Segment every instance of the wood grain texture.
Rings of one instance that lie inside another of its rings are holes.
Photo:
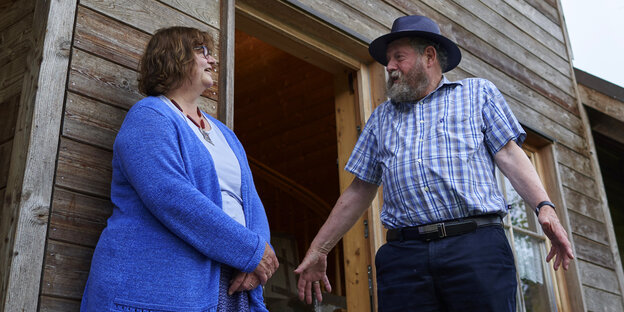
[[[571,168],[564,166],[560,166],[561,178],[563,185],[575,190],[594,199],[600,200],[601,196],[599,194],[594,178],[587,176],[581,174]]]
[[[61,298],[47,296],[43,295],[45,296],[40,296],[40,301],[39,299],[40,304],[39,309],[40,312],[70,312],[74,311],[78,312],[80,309],[80,300],[72,300]]]
[[[568,214],[572,228],[571,230],[576,234],[600,243],[607,245],[609,244],[607,231],[606,230],[607,226],[602,222],[588,217],[574,211],[570,210]]]
[[[578,259],[587,261],[603,267],[613,269],[615,264],[614,262],[613,255],[609,246],[601,244],[595,242],[575,234],[572,235],[573,243],[575,246],[576,256]]]
[[[24,18],[24,17],[33,12],[35,5],[35,0],[5,0],[0,2],[0,16],[3,18],[0,18],[0,31],[4,32],[3,31],[10,26],[18,22]]]
[[[49,234],[49,238],[54,240],[77,244],[84,246],[95,247],[101,232],[106,225],[106,220],[112,213],[113,205],[110,200],[78,193],[59,187],[55,187],[52,208],[50,219]]]
[[[104,198],[108,197],[110,193],[110,183],[112,175],[112,152],[86,144],[77,142],[67,138],[61,138],[59,149],[56,184],[65,188],[78,191],[83,193],[95,195]]]
[[[63,103],[64,92],[58,92],[65,88],[69,59],[69,49],[71,41],[76,5],[76,1],[36,2],[33,19],[32,44],[32,50],[27,53],[27,70],[20,99],[18,118],[12,151],[11,166],[5,194],[0,237],[0,280],[2,284],[2,303],[6,311],[34,311],[37,306],[43,260],[41,256],[44,250],[54,174],[55,156],[57,152]]]
[[[603,267],[581,260],[577,262],[581,273],[583,282],[586,285],[598,289],[610,292],[615,294],[619,294],[619,284],[617,280],[617,276],[614,270],[607,269]]]
[[[590,287],[585,287],[584,290],[586,301],[587,311],[606,312],[619,312],[624,311],[624,305],[621,300],[623,300],[621,295],[611,293]]]
[[[624,103],[597,91],[583,85],[579,84],[579,92],[581,97],[582,103],[586,105],[612,117],[620,121],[624,122]]]
[[[572,210],[581,214],[592,218],[599,221],[604,221],[604,216],[599,208],[602,202],[583,194],[576,190],[567,187],[563,187],[564,198],[567,204],[567,209]]]
[[[120,128],[126,114],[126,110],[99,102],[93,100],[76,94],[72,92],[68,92],[63,127],[63,135],[69,138],[106,149],[112,151],[114,141],[119,128]]]
[[[45,268],[42,285],[41,294],[71,299],[81,299],[87,279],[93,253],[93,249],[48,239],[47,249],[45,253]]]

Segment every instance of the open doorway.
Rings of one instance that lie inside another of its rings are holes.
[[[235,130],[247,152],[257,188],[266,210],[272,234],[272,242],[280,261],[280,268],[265,288],[266,302],[270,311],[312,311],[310,307],[297,302],[296,278],[292,272],[303,257],[314,236],[323,224],[340,193],[336,125],[334,75],[251,35],[237,29],[235,41],[235,101],[234,110]],[[332,305],[338,308],[345,307],[344,269],[342,248],[339,244],[328,256],[328,275],[334,289],[331,295],[325,296],[324,304]]]

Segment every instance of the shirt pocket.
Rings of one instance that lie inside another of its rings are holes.
[[[122,299],[114,299],[113,305],[109,312],[216,312],[216,304],[212,306],[201,307],[195,306],[177,306],[147,303],[128,300]]]
[[[467,114],[452,114],[440,118],[436,121],[436,125],[434,129],[431,133],[430,139],[434,140],[434,144],[441,153],[451,153],[445,156],[451,157],[454,156],[464,158],[469,157],[479,148],[479,143],[483,138],[483,134],[471,115]]]

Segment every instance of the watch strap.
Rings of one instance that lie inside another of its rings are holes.
[[[546,205],[550,206],[554,209],[556,209],[554,204],[552,202],[548,201],[542,201],[536,206],[535,211],[536,215],[539,216],[540,209],[544,206]]]

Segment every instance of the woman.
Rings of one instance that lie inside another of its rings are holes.
[[[216,61],[210,54],[211,40],[208,34],[192,28],[172,27],[157,31],[148,44],[139,66],[139,89],[148,96],[135,104],[128,112],[114,143],[111,194],[114,209],[96,247],[81,307],[82,311],[266,311],[260,286],[277,270],[277,258],[268,243],[270,239],[266,214],[256,191],[244,150],[234,133],[214,118],[201,112],[197,105],[200,95],[213,84],[211,72]]]

